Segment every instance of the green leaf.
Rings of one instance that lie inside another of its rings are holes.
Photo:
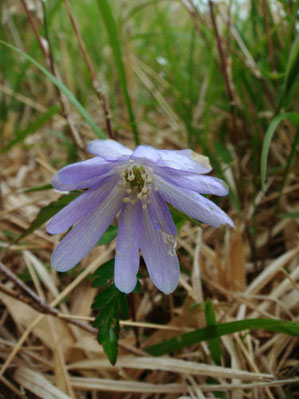
[[[182,227],[186,220],[188,220],[197,225],[201,227],[202,226],[200,222],[175,208],[172,205],[168,204],[167,204],[170,210],[171,214],[178,229]]]
[[[124,319],[128,319],[129,318],[129,314],[128,303],[126,296],[124,293],[121,293],[119,297],[119,304],[120,312],[121,314]]]
[[[58,113],[60,109],[58,105],[54,105],[51,107],[44,113],[40,116],[24,130],[18,131],[15,134],[16,137],[9,141],[5,146],[1,148],[0,153],[4,153],[11,149],[12,147],[20,142],[25,140],[25,138],[31,134],[32,134],[39,130],[46,122],[52,118],[52,116]]]
[[[75,97],[67,88],[63,83],[62,83],[39,63],[29,55],[25,53],[20,49],[0,39],[0,44],[1,44],[7,47],[21,55],[27,60],[37,67],[49,80],[59,88],[61,92],[63,92],[68,99],[73,105],[93,130],[100,139],[106,139],[105,134],[101,130],[95,123],[81,104]]]
[[[221,346],[219,338],[212,338],[208,340],[208,345],[212,358],[217,365],[221,365],[221,359],[222,353]],[[214,309],[212,303],[209,298],[208,298],[205,303],[205,316],[206,322],[208,326],[215,326],[216,324],[216,319]]]
[[[96,296],[92,305],[92,309],[98,310],[106,307],[109,303],[113,301],[118,297],[120,292],[118,290],[115,286],[116,285],[112,284],[102,291]]]
[[[279,97],[278,111],[281,107],[285,99],[288,95],[297,80],[297,79],[299,72],[299,35],[298,33],[295,39],[290,52],[286,70],[285,79],[282,88],[281,94]]]
[[[287,119],[293,123],[299,129],[299,113],[285,113],[277,116],[273,119],[268,128],[266,132],[263,144],[261,158],[261,180],[262,190],[264,193],[266,174],[267,164],[269,149],[275,132],[278,126],[282,121]],[[298,136],[298,131],[296,136]]]
[[[145,351],[154,356],[159,356],[176,351],[182,348],[196,344],[202,341],[207,340],[229,334],[246,330],[264,329],[281,333],[283,333],[290,336],[299,337],[299,322],[288,321],[272,319],[251,319],[247,320],[243,320],[219,324],[195,330],[194,331],[178,335],[168,340],[163,341],[160,343],[146,348]]]
[[[128,90],[125,69],[123,63],[122,55],[118,32],[116,23],[108,0],[97,0],[97,3],[104,21],[108,35],[119,77],[125,100],[129,115],[131,125],[136,145],[140,144],[137,128],[136,122]]]
[[[118,342],[120,327],[119,323],[118,308],[116,303],[105,309],[101,314],[102,316],[104,313],[104,317],[102,317],[98,332],[97,339],[98,337],[98,342],[102,345],[105,352],[111,364],[113,365],[116,363],[118,351]]]
[[[92,286],[95,287],[104,287],[108,282],[108,281],[112,279],[114,274],[114,267],[115,259],[111,259],[102,265],[97,269],[93,275],[94,280],[93,281]]]
[[[116,226],[110,225],[112,226],[109,226],[105,233],[103,235],[100,239],[97,245],[103,245],[107,244],[113,240],[117,235],[118,228]]]
[[[299,212],[291,212],[287,213],[283,213],[278,215],[280,218],[284,218],[297,219],[299,218]]]
[[[97,295],[92,306],[93,309],[101,309],[95,320],[94,326],[98,328],[98,336],[97,334],[98,341],[102,346],[111,364],[114,365],[116,361],[118,352],[118,343],[120,327],[119,320],[119,310],[124,318],[128,318],[128,306],[126,296],[125,294],[121,292],[112,284]]]
[[[53,189],[53,185],[51,184],[44,184],[46,185],[36,186],[31,188],[25,189],[21,192],[25,193],[29,193],[31,192],[42,191],[52,189]]]
[[[33,232],[40,227],[52,217],[59,211],[72,201],[77,198],[80,193],[76,192],[60,197],[57,201],[51,203],[45,207],[41,209],[34,221],[32,222],[30,226],[25,232],[20,235],[16,241],[17,242],[18,242]]]

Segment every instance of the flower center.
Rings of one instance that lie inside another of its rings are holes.
[[[133,204],[137,203],[139,199],[142,203],[143,209],[146,209],[147,205],[150,201],[148,198],[152,192],[152,188],[154,184],[153,172],[152,168],[141,165],[132,160],[129,160],[129,164],[124,168],[119,171],[121,179],[118,185],[122,190],[126,191],[126,196],[122,199],[126,203],[130,202]],[[153,190],[157,191],[156,185]]]

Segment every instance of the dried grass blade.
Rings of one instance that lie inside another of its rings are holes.
[[[39,397],[45,399],[73,399],[61,391],[57,388],[39,373],[36,372],[26,367],[19,367],[16,371],[14,375],[14,379],[21,385],[26,389],[33,393]]]

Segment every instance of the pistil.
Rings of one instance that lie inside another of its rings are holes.
[[[156,192],[158,190],[154,183],[153,171],[151,167],[147,167],[132,160],[130,160],[128,165],[120,170],[119,175],[120,173],[121,180],[118,185],[121,189],[125,191],[127,195],[123,199],[123,203],[130,203],[135,204],[140,200],[142,204],[142,208],[145,210],[150,202],[149,197],[153,188]]]

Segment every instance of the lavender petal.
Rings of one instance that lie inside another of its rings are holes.
[[[115,185],[117,184],[118,176],[114,176],[112,177],[106,178],[102,181],[82,194],[77,198],[70,203],[57,213],[49,222],[46,229],[48,233],[53,234],[60,234],[66,231],[76,222],[90,212],[100,204],[109,194]]]
[[[158,150],[161,158],[157,164],[157,168],[162,168],[167,171],[178,170],[184,172],[202,174],[208,173],[212,170],[211,166],[207,157],[201,155],[194,152],[190,150]]]
[[[59,191],[67,191],[83,189],[91,187],[98,183],[102,180],[106,178],[106,175],[102,176],[96,176],[89,179],[83,180],[80,182],[71,184],[67,184],[63,183],[60,181],[58,173],[52,178],[52,184],[55,189]]]
[[[155,229],[163,231],[171,235],[176,236],[177,234],[177,230],[172,218],[171,214],[165,202],[162,198],[159,192],[153,192],[149,198],[151,202],[147,205],[150,218],[153,225]]]
[[[117,142],[113,140],[97,140],[99,139],[88,142],[87,149],[88,152],[94,155],[100,156],[105,159],[109,161],[123,160],[128,159],[131,154],[132,154],[132,150],[131,150]]]
[[[118,187],[116,186],[105,200],[97,207],[86,215],[82,217],[79,221],[67,235],[63,239],[58,245],[52,255],[51,260],[51,264],[54,269],[61,272],[65,272],[75,266],[97,243],[100,238],[104,233],[120,209],[123,203],[122,198],[123,196]]]
[[[131,204],[124,204],[119,219],[117,240],[115,262],[114,282],[117,288],[121,291],[127,293],[131,292],[135,288],[137,281],[136,275],[138,271],[140,262],[139,249],[141,244],[142,230],[142,210],[140,202],[133,205]]]
[[[99,176],[103,176],[109,172],[115,167],[115,163],[104,160],[99,157],[95,157],[85,161],[79,162],[65,166],[53,177],[58,176],[59,181],[64,184],[75,184],[94,177]]]
[[[165,180],[173,184],[179,186],[188,190],[194,191],[203,194],[213,194],[219,196],[226,196],[228,193],[228,188],[225,182],[220,179],[215,177],[197,174],[187,174],[183,172],[177,170],[175,171],[164,171],[158,174]]]
[[[213,227],[217,228],[222,225],[229,225],[234,228],[234,224],[229,216],[210,200],[193,191],[184,189],[164,180],[159,177],[156,177],[156,183],[159,189],[160,194],[164,200],[188,215],[196,219]]]
[[[154,148],[150,146],[144,145],[138,145],[132,154],[130,158],[135,161],[143,163],[148,165],[151,166],[151,164],[156,164],[160,159],[159,151]]]
[[[165,241],[167,238],[162,232],[155,229],[152,224],[147,209],[143,213],[143,231],[141,249],[149,274],[155,286],[160,290],[166,294],[171,293],[176,287],[178,283],[180,270],[179,269],[179,263],[175,251],[175,243],[166,243]]]

